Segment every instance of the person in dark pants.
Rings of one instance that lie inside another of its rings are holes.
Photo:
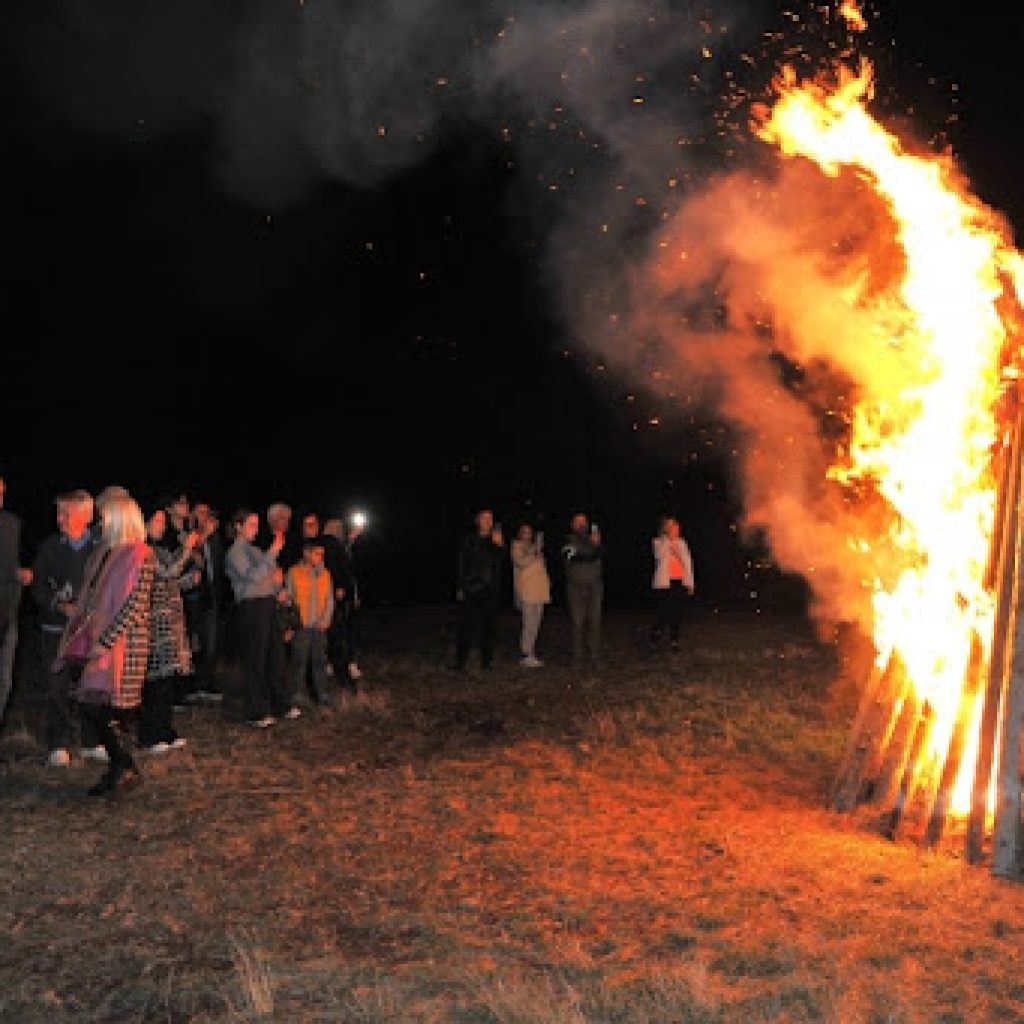
[[[78,598],[59,639],[54,671],[66,674],[72,681],[72,694],[79,703],[81,716],[97,734],[110,767],[88,791],[90,795],[113,797],[138,783],[140,775],[121,732],[133,722],[140,704],[151,641],[151,597],[157,558],[146,542],[146,529],[140,507],[128,496],[114,496],[102,507],[102,532],[96,554],[87,564]]]
[[[345,523],[341,518],[331,518],[324,523],[323,536],[325,543],[325,565],[331,574],[334,585],[335,606],[328,638],[328,655],[335,677],[343,687],[355,690],[363,674],[357,659],[357,623],[360,606],[360,597],[353,547],[365,528],[362,522]]]
[[[13,678],[18,626],[18,616],[22,587],[31,582],[31,571],[21,565],[21,521],[19,517],[3,508],[6,486],[4,478],[0,475],[0,723],[2,723],[13,685]]]
[[[226,643],[225,610],[231,600],[224,569],[225,548],[220,531],[219,515],[207,503],[199,501],[193,505],[193,525],[201,537],[196,552],[196,560],[202,570],[198,588],[200,615],[197,642],[193,644],[193,659],[198,685],[195,696],[198,700],[219,701],[223,696],[218,674],[227,649]]]
[[[500,526],[495,526],[493,512],[483,508],[475,515],[475,530],[468,535],[461,544],[458,555],[456,581],[456,600],[462,605],[457,634],[454,668],[461,671],[465,668],[470,649],[475,643],[479,648],[481,668],[487,669],[491,666],[494,648],[496,617],[501,584],[504,555],[504,539]]]
[[[153,509],[146,522],[148,540],[156,558],[155,576],[151,592],[151,642],[140,709],[137,735],[139,744],[155,755],[183,747],[187,741],[178,735],[173,723],[173,707],[179,693],[192,687],[187,678],[194,673],[180,583],[192,552],[200,541],[199,533],[189,533],[168,537],[166,512],[161,506]]]
[[[574,667],[581,668],[587,660],[591,669],[599,668],[603,593],[603,564],[604,550],[599,529],[584,512],[577,512],[571,517],[570,530],[561,548],[566,582],[566,597],[572,630],[572,656]]]
[[[276,530],[266,552],[255,546],[254,541],[259,529],[259,514],[242,508],[233,517],[234,540],[226,555],[225,570],[232,586],[236,602],[236,621],[240,660],[244,678],[246,716],[250,723],[259,728],[271,727],[278,717],[299,717],[300,710],[290,703],[285,674],[284,637],[278,625],[277,611],[282,575],[276,559],[286,544],[283,530]]]
[[[680,522],[670,515],[662,519],[659,534],[652,539],[652,551],[655,563],[652,585],[656,599],[656,618],[651,633],[651,644],[657,644],[663,636],[667,636],[672,650],[679,650],[680,626],[685,605],[695,588],[693,565],[690,549],[682,536]]]
[[[71,695],[71,681],[66,671],[56,671],[52,668],[61,637],[69,617],[75,610],[87,565],[100,544],[97,533],[89,528],[95,507],[91,495],[83,489],[60,494],[55,501],[58,531],[45,538],[38,547],[32,567],[31,592],[37,606],[40,631],[41,674],[46,690],[45,741],[49,750],[48,764],[53,767],[69,767],[75,734],[81,731],[82,756],[88,759],[105,760],[107,755],[89,720],[79,718],[77,705]]]

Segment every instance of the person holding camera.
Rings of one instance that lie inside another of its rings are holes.
[[[479,647],[481,667],[486,670],[492,666],[498,601],[500,591],[504,553],[504,540],[500,525],[495,523],[491,509],[481,509],[475,515],[475,529],[464,538],[458,553],[456,581],[456,600],[462,605],[457,634],[455,660],[452,668],[458,671],[464,671],[471,646],[475,644]]]
[[[566,597],[572,630],[572,651],[573,665],[579,669],[587,660],[592,670],[599,667],[601,622],[603,599],[603,569],[604,549],[598,524],[590,521],[585,511],[572,514],[570,528],[561,549],[566,582]]]
[[[278,521],[270,546],[265,551],[256,546],[255,540],[259,530],[259,515],[250,509],[241,507],[232,518],[234,539],[225,559],[225,570],[235,597],[239,652],[243,672],[245,712],[249,723],[261,729],[274,725],[278,717],[297,717],[298,709],[290,704],[284,672],[285,661],[284,638],[278,625],[277,609],[284,576],[277,560],[285,545],[285,532]]]
[[[522,523],[511,546],[511,559],[513,567],[513,590],[514,600],[521,616],[520,648],[521,656],[520,665],[525,668],[538,668],[543,664],[536,656],[535,646],[545,607],[550,601],[550,582],[543,550],[543,533],[534,531],[532,523]]]

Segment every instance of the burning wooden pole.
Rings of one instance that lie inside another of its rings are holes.
[[[1011,591],[1013,595],[1012,626],[1008,623],[1006,631],[1013,630],[1013,650],[999,723],[1000,744],[994,812],[993,851],[992,873],[1005,877],[1018,876],[1021,870],[1021,727],[1024,708],[1024,618],[1021,614],[1021,549],[1020,478],[1021,468],[1018,464],[1015,500],[1012,511],[1015,522],[1012,568]]]
[[[986,825],[994,808],[992,869],[994,874],[1019,877],[1024,867],[1024,828],[1021,821],[1021,748],[1024,725],[1024,628],[1021,559],[1024,552],[1024,517],[1021,513],[1022,483],[1022,429],[1018,419],[1002,451],[996,500],[996,516],[983,585],[994,598],[991,637],[974,629],[952,724],[943,727],[940,750],[931,751],[940,718],[937,708],[918,693],[895,649],[875,659],[829,799],[835,810],[847,811],[866,801],[885,808],[879,827],[885,837],[895,839],[901,828],[920,827],[920,841],[932,848],[940,842],[954,813],[953,800],[963,773],[971,771],[971,801],[964,848],[969,863],[981,861]],[[977,729],[977,745],[971,744],[971,731]],[[998,753],[998,768],[993,774],[993,762]],[[974,763],[963,763],[970,752]]]
[[[1016,630],[1017,602],[1016,593],[1019,584],[1020,530],[1021,432],[1019,419],[1012,434],[1000,481],[1000,499],[996,505],[997,521],[994,539],[998,540],[998,556],[990,560],[990,579],[985,582],[996,587],[996,604],[992,642],[980,722],[979,739],[964,855],[970,864],[981,862],[985,827],[988,815],[997,726],[1011,667],[1009,638]]]
[[[895,839],[908,806],[912,801],[915,785],[918,781],[921,765],[921,756],[933,725],[934,713],[929,703],[925,700],[918,707],[913,726],[909,751],[901,775],[899,787],[892,807],[883,818],[882,832],[888,839]]]
[[[887,713],[886,696],[889,690],[895,667],[895,655],[890,651],[888,655],[875,661],[855,718],[844,755],[832,789],[831,804],[838,811],[850,811],[860,801],[864,783],[863,769]]]
[[[968,731],[972,723],[972,712],[977,699],[983,667],[984,649],[977,631],[972,631],[970,655],[965,673],[952,733],[925,833],[925,844],[932,847],[936,845],[943,832],[952,804],[954,789],[961,770]]]

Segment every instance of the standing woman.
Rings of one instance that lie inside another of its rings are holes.
[[[687,598],[694,593],[695,585],[692,557],[688,546],[681,534],[679,519],[666,515],[661,521],[659,533],[651,542],[655,565],[652,584],[657,600],[656,620],[651,635],[651,643],[657,643],[663,634],[667,633],[673,651],[679,650],[679,637],[683,608]]]
[[[151,753],[158,754],[185,746],[185,738],[179,737],[173,725],[173,708],[177,694],[192,690],[186,681],[193,676],[193,664],[182,591],[184,582],[193,570],[186,574],[187,563],[199,540],[198,533],[188,532],[179,543],[177,535],[168,538],[168,518],[164,507],[154,508],[146,523],[148,539],[156,557],[156,567],[151,599],[151,645],[144,684],[138,727],[138,742]]]
[[[236,512],[232,520],[234,539],[225,559],[225,572],[231,583],[236,603],[239,653],[244,679],[245,715],[251,724],[262,729],[273,725],[278,716],[295,717],[299,711],[290,707],[284,674],[284,637],[278,626],[277,609],[282,581],[278,558],[285,545],[285,533],[281,528],[275,530],[273,540],[265,551],[254,544],[260,527],[258,513],[244,507]]]
[[[550,581],[543,553],[543,534],[535,534],[531,523],[522,523],[511,547],[511,558],[513,566],[513,585],[514,601],[521,614],[521,626],[520,643],[521,656],[520,665],[527,668],[541,667],[543,663],[536,657],[535,647],[545,605],[551,602]]]
[[[140,508],[129,495],[112,497],[102,508],[100,548],[88,562],[79,601],[62,635],[57,656],[57,671],[67,667],[73,679],[73,691],[84,719],[91,723],[109,758],[109,767],[101,779],[87,791],[92,795],[114,795],[140,780],[133,758],[118,733],[139,708],[150,647],[150,602],[157,559],[146,542],[146,528]]]

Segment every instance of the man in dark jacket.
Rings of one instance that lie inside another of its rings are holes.
[[[482,508],[475,516],[475,530],[466,537],[460,546],[457,565],[456,598],[461,604],[461,614],[458,630],[454,668],[461,671],[465,668],[470,648],[475,643],[479,645],[481,667],[487,669],[492,665],[497,609],[500,592],[504,554],[504,540],[500,527],[495,527],[493,511]]]
[[[322,537],[325,544],[325,566],[331,575],[335,598],[335,607],[328,635],[328,656],[334,675],[340,686],[355,691],[362,677],[362,672],[357,661],[357,645],[356,624],[360,603],[359,590],[352,549],[362,532],[362,524],[346,524],[341,518],[331,518],[324,523]]]
[[[13,685],[13,671],[17,638],[18,616],[22,587],[31,580],[31,572],[21,566],[21,522],[18,516],[3,509],[6,485],[4,478],[0,475],[0,722],[2,722]]]
[[[571,517],[570,530],[561,548],[566,584],[566,599],[572,628],[573,664],[580,669],[588,656],[591,669],[599,667],[601,620],[603,598],[603,564],[604,550],[597,524],[590,522],[586,513],[578,512]]]
[[[54,673],[52,667],[64,628],[79,596],[86,564],[97,546],[97,539],[90,527],[94,505],[91,495],[82,489],[59,495],[56,500],[57,531],[44,539],[38,548],[32,568],[31,592],[36,602],[41,633],[41,676],[47,684],[46,739],[50,752],[49,765],[66,768],[70,763],[70,747],[78,721],[77,706],[71,696],[71,681],[66,670]],[[82,727],[83,756],[98,759],[107,756],[92,726],[83,720]]]
[[[226,608],[231,597],[224,566],[225,549],[220,530],[219,514],[206,502],[197,500],[192,509],[192,526],[201,537],[194,553],[193,565],[199,574],[198,583],[193,589],[195,635],[193,639],[193,650],[198,689],[191,695],[197,700],[220,701],[223,695],[218,675],[224,650]]]

